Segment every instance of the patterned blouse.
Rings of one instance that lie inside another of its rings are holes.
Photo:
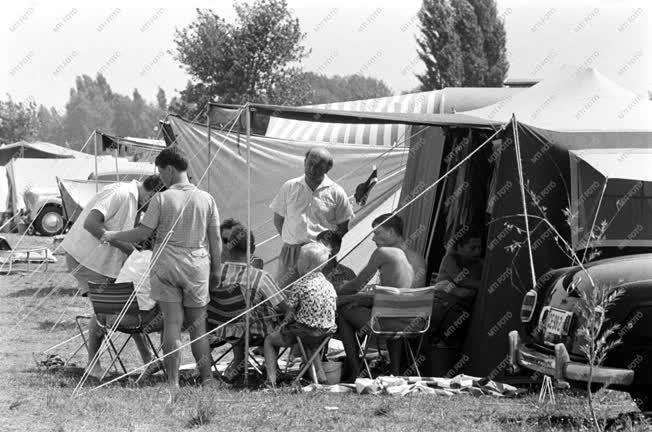
[[[335,325],[336,301],[337,295],[333,286],[324,276],[321,272],[315,272],[306,276],[298,282],[288,289],[288,294],[287,303],[289,310],[288,316],[286,318],[308,327],[322,329],[333,329]]]

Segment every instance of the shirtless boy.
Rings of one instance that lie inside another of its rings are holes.
[[[425,286],[426,272],[425,260],[417,253],[406,246],[403,234],[403,222],[400,217],[389,214],[384,214],[375,219],[372,223],[374,230],[373,240],[377,246],[368,263],[356,278],[342,286],[338,293],[338,330],[347,355],[348,371],[350,375],[347,379],[354,379],[360,368],[355,339],[355,332],[367,325],[371,315],[371,307],[373,300],[373,293],[358,293],[378,271],[379,273],[380,285],[401,288],[416,288]],[[402,341],[389,339],[387,342],[391,365],[392,373],[396,376],[400,375],[400,358],[402,351]]]

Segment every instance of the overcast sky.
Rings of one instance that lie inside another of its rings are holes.
[[[195,16],[194,7],[211,7],[228,20],[235,16],[231,0],[209,1],[107,1],[102,9],[87,7],[90,2],[68,1],[47,2],[24,0],[3,5],[0,28],[3,41],[0,61],[6,70],[0,83],[0,96],[9,93],[16,100],[32,99],[47,106],[64,107],[76,75],[86,74],[94,76],[101,70],[115,92],[130,94],[136,87],[148,101],[154,101],[158,86],[162,87],[170,99],[190,78],[168,52],[174,50],[174,31],[189,24]],[[593,66],[611,79],[639,93],[652,89],[652,30],[649,7],[642,0],[615,1],[497,0],[499,14],[505,19],[510,78],[544,78],[565,65]],[[395,93],[415,88],[419,84],[413,73],[422,67],[416,53],[417,14],[422,0],[333,0],[327,1],[287,0],[307,36],[305,44],[312,52],[303,64],[306,69],[330,75],[359,73],[383,79]]]

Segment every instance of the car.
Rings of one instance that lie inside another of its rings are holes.
[[[58,187],[44,187],[28,189],[24,194],[25,208],[24,215],[29,223],[30,221],[35,231],[44,236],[54,236],[62,233],[69,224],[65,217],[61,196]],[[135,179],[139,180],[148,174],[140,170],[121,170],[118,175],[121,182],[127,182]],[[116,177],[115,171],[108,171],[106,172],[99,172],[97,176],[93,173],[89,174],[88,179],[92,181],[96,179],[101,182],[108,182],[115,181]]]
[[[540,277],[535,288],[525,295],[520,313],[524,331],[513,330],[509,334],[509,362],[512,373],[518,373],[524,370],[552,376],[559,382],[575,386],[586,385],[591,371],[593,383],[628,392],[644,411],[652,411],[652,253],[636,253],[597,260],[584,265],[586,272],[579,265],[553,270]],[[609,351],[603,363],[591,369],[582,348],[587,342],[579,333],[579,329],[585,322],[580,308],[588,304],[578,293],[593,290],[588,275],[599,289],[614,289],[620,294],[606,310],[600,310],[595,325],[603,325],[603,330],[614,324],[619,325],[613,337],[622,342]]]

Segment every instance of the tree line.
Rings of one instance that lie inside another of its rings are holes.
[[[32,101],[14,101],[8,94],[6,100],[0,100],[0,144],[24,140],[44,140],[79,150],[94,129],[115,135],[149,138],[157,136],[157,121],[169,112],[202,122],[206,119],[201,113],[208,102],[241,103],[249,102],[290,105],[318,104],[389,96],[393,93],[383,80],[360,75],[332,76],[304,70],[300,64],[311,51],[304,45],[306,35],[284,0],[253,0],[250,4],[240,0],[234,3],[236,18],[231,23],[211,10],[198,9],[196,19],[188,26],[176,30],[174,38],[176,59],[190,76],[185,87],[169,100],[163,89],[159,88],[155,103],[146,102],[136,88],[130,96],[113,92],[103,74],[77,76],[63,113]],[[506,38],[502,20],[498,17],[495,0],[423,0],[418,16],[420,32],[416,39],[418,54],[425,67],[425,72],[416,74],[421,84],[417,90],[429,90],[452,86],[501,86],[508,69],[505,46]]]

